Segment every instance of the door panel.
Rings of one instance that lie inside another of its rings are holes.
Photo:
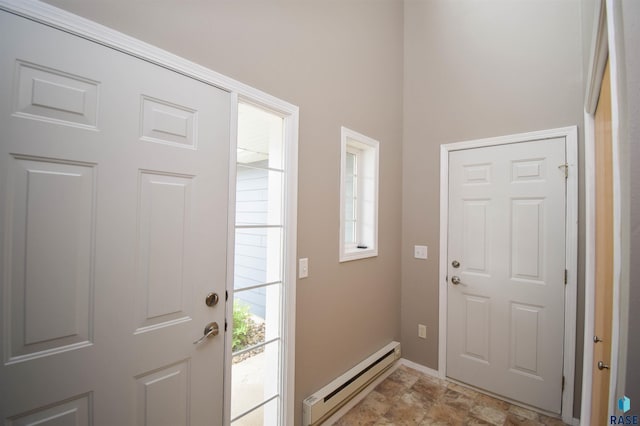
[[[184,176],[166,175],[145,171],[140,173],[139,180],[140,207],[138,221],[138,266],[137,291],[139,304],[137,308],[139,323],[136,332],[142,332],[172,325],[174,323],[189,320],[193,315],[190,308],[193,295],[190,283],[186,281],[184,268],[185,258],[185,245],[188,241],[185,234],[190,227],[192,189],[193,176]]]
[[[88,426],[92,424],[90,413],[90,408],[91,404],[90,395],[82,395],[77,397],[34,412],[17,417],[7,422],[8,426],[29,426],[33,425],[44,426],[59,426],[63,425]]]
[[[606,424],[608,417],[609,392],[610,374],[609,369],[599,369],[596,364],[600,361],[609,366],[611,359],[611,347],[613,304],[613,166],[611,122],[611,96],[609,62],[607,62],[601,85],[601,89],[595,116],[595,144],[596,180],[595,196],[596,213],[595,294],[594,333],[601,341],[594,343],[594,356],[592,394],[592,409],[591,414],[592,424]]]
[[[464,294],[466,305],[463,312],[466,316],[465,339],[465,347],[464,356],[487,362],[489,361],[489,347],[490,325],[489,321],[490,315],[490,298],[473,296]]]
[[[138,377],[136,381],[138,408],[137,419],[137,425],[153,425],[184,426],[189,424],[190,400],[189,396],[190,382],[190,364],[188,360]]]
[[[565,139],[552,139],[450,152],[449,212],[447,376],[505,397],[555,413],[560,413],[563,357],[565,241],[565,174],[561,166],[565,163]],[[460,279],[457,285],[453,281],[453,276]],[[453,266],[454,261],[461,263],[458,267]]]
[[[91,257],[92,234],[95,224],[95,214],[93,206],[95,168],[91,165],[50,160],[29,156],[14,155],[7,157],[7,188],[10,193],[6,206],[11,219],[7,224],[7,231],[13,251],[11,266],[12,278],[7,284],[11,309],[6,331],[6,363],[22,362],[46,354],[52,354],[89,344],[91,327],[90,320],[93,314],[90,298],[93,288],[91,281]]]
[[[487,210],[490,206],[490,200],[475,199],[473,200],[463,200],[463,209],[464,213],[463,220],[463,256],[465,259],[465,272],[469,274],[488,274],[487,259],[490,255],[487,249],[487,237],[488,231],[487,214]]]
[[[0,235],[0,258],[3,262],[0,391],[0,415],[9,424],[148,424],[221,424],[223,408],[223,336],[211,337],[196,345],[207,323],[217,321],[223,334],[225,303],[209,308],[203,301],[211,290],[223,295],[226,279],[227,222],[230,94],[141,60],[2,11],[0,25],[9,36],[0,40]]]

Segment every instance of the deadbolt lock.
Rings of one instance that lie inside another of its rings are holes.
[[[217,293],[211,292],[206,296],[205,301],[206,305],[208,306],[212,306],[216,305],[219,301],[219,297]]]
[[[452,267],[455,268],[459,268],[460,266],[460,265],[459,261],[455,260],[453,261],[452,262]]]

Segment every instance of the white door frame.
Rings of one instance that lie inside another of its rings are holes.
[[[230,181],[230,200],[235,201],[235,163],[237,115],[237,103],[239,98],[264,107],[281,115],[285,122],[285,165],[287,172],[287,179],[285,183],[285,264],[284,279],[288,280],[288,285],[284,288],[285,316],[284,333],[285,347],[283,352],[285,369],[285,378],[282,391],[284,406],[282,424],[291,426],[294,422],[295,327],[296,270],[297,212],[298,134],[299,108],[294,105],[164,50],[94,22],[53,6],[33,0],[0,0],[0,9],[66,32],[127,54],[221,89],[231,93],[230,170],[233,177]],[[235,217],[235,203],[231,202],[229,206],[228,220],[229,232],[227,280],[227,289],[233,282],[233,221],[230,219]],[[227,398],[229,384],[225,382],[225,398]],[[230,341],[230,333],[225,337]],[[231,349],[225,349],[229,354]]]
[[[231,141],[229,176],[229,200],[227,278],[226,288],[229,301],[233,301],[235,256],[231,255],[235,250],[235,224],[237,157],[238,102],[242,101],[257,106],[282,117],[284,121],[283,127],[284,149],[284,217],[283,221],[284,261],[285,266],[282,279],[283,297],[283,340],[282,360],[284,379],[282,388],[279,392],[283,401],[283,416],[279,425],[294,425],[295,347],[296,276],[297,210],[297,191],[298,153],[297,149],[298,127],[298,111],[296,106],[295,114],[286,108],[287,104],[281,101],[275,103],[271,96],[250,96],[246,94],[231,93]],[[227,332],[225,338],[225,382],[224,386],[225,404],[225,425],[230,424],[231,402],[232,340],[232,332]]]
[[[581,401],[581,424],[587,425],[591,423],[591,413],[593,370],[593,356],[595,277],[595,114],[606,64],[608,57],[610,70],[612,124],[613,182],[613,298],[610,373],[608,412],[614,414],[616,393],[624,390],[624,376],[626,369],[626,353],[620,350],[623,323],[619,319],[627,317],[628,307],[621,297],[622,255],[622,237],[621,233],[622,211],[621,180],[620,107],[619,58],[619,28],[615,17],[621,12],[619,3],[611,0],[598,0],[594,15],[593,32],[594,36],[590,48],[590,57],[586,87],[584,111],[585,143],[585,220],[586,224],[585,245],[585,305],[582,396]]]
[[[565,379],[565,385],[562,395],[562,418],[565,423],[573,423],[573,408],[574,390],[577,296],[578,186],[577,126],[567,127],[498,137],[466,141],[441,145],[440,157],[440,251],[439,274],[439,351],[438,372],[440,378],[446,379],[447,332],[447,308],[448,294],[447,271],[448,235],[449,173],[449,153],[453,151],[492,146],[525,142],[533,140],[557,138],[561,137],[565,138],[568,169],[566,201],[566,268],[568,272],[568,278],[565,290],[565,319],[563,372]]]

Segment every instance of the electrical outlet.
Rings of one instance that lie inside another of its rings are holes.
[[[418,337],[425,339],[426,339],[426,325],[420,324],[418,326]]]

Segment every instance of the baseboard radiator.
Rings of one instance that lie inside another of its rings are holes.
[[[312,426],[319,425],[387,369],[397,360],[401,358],[400,343],[394,341],[390,343],[312,395],[303,400],[303,426]]]

